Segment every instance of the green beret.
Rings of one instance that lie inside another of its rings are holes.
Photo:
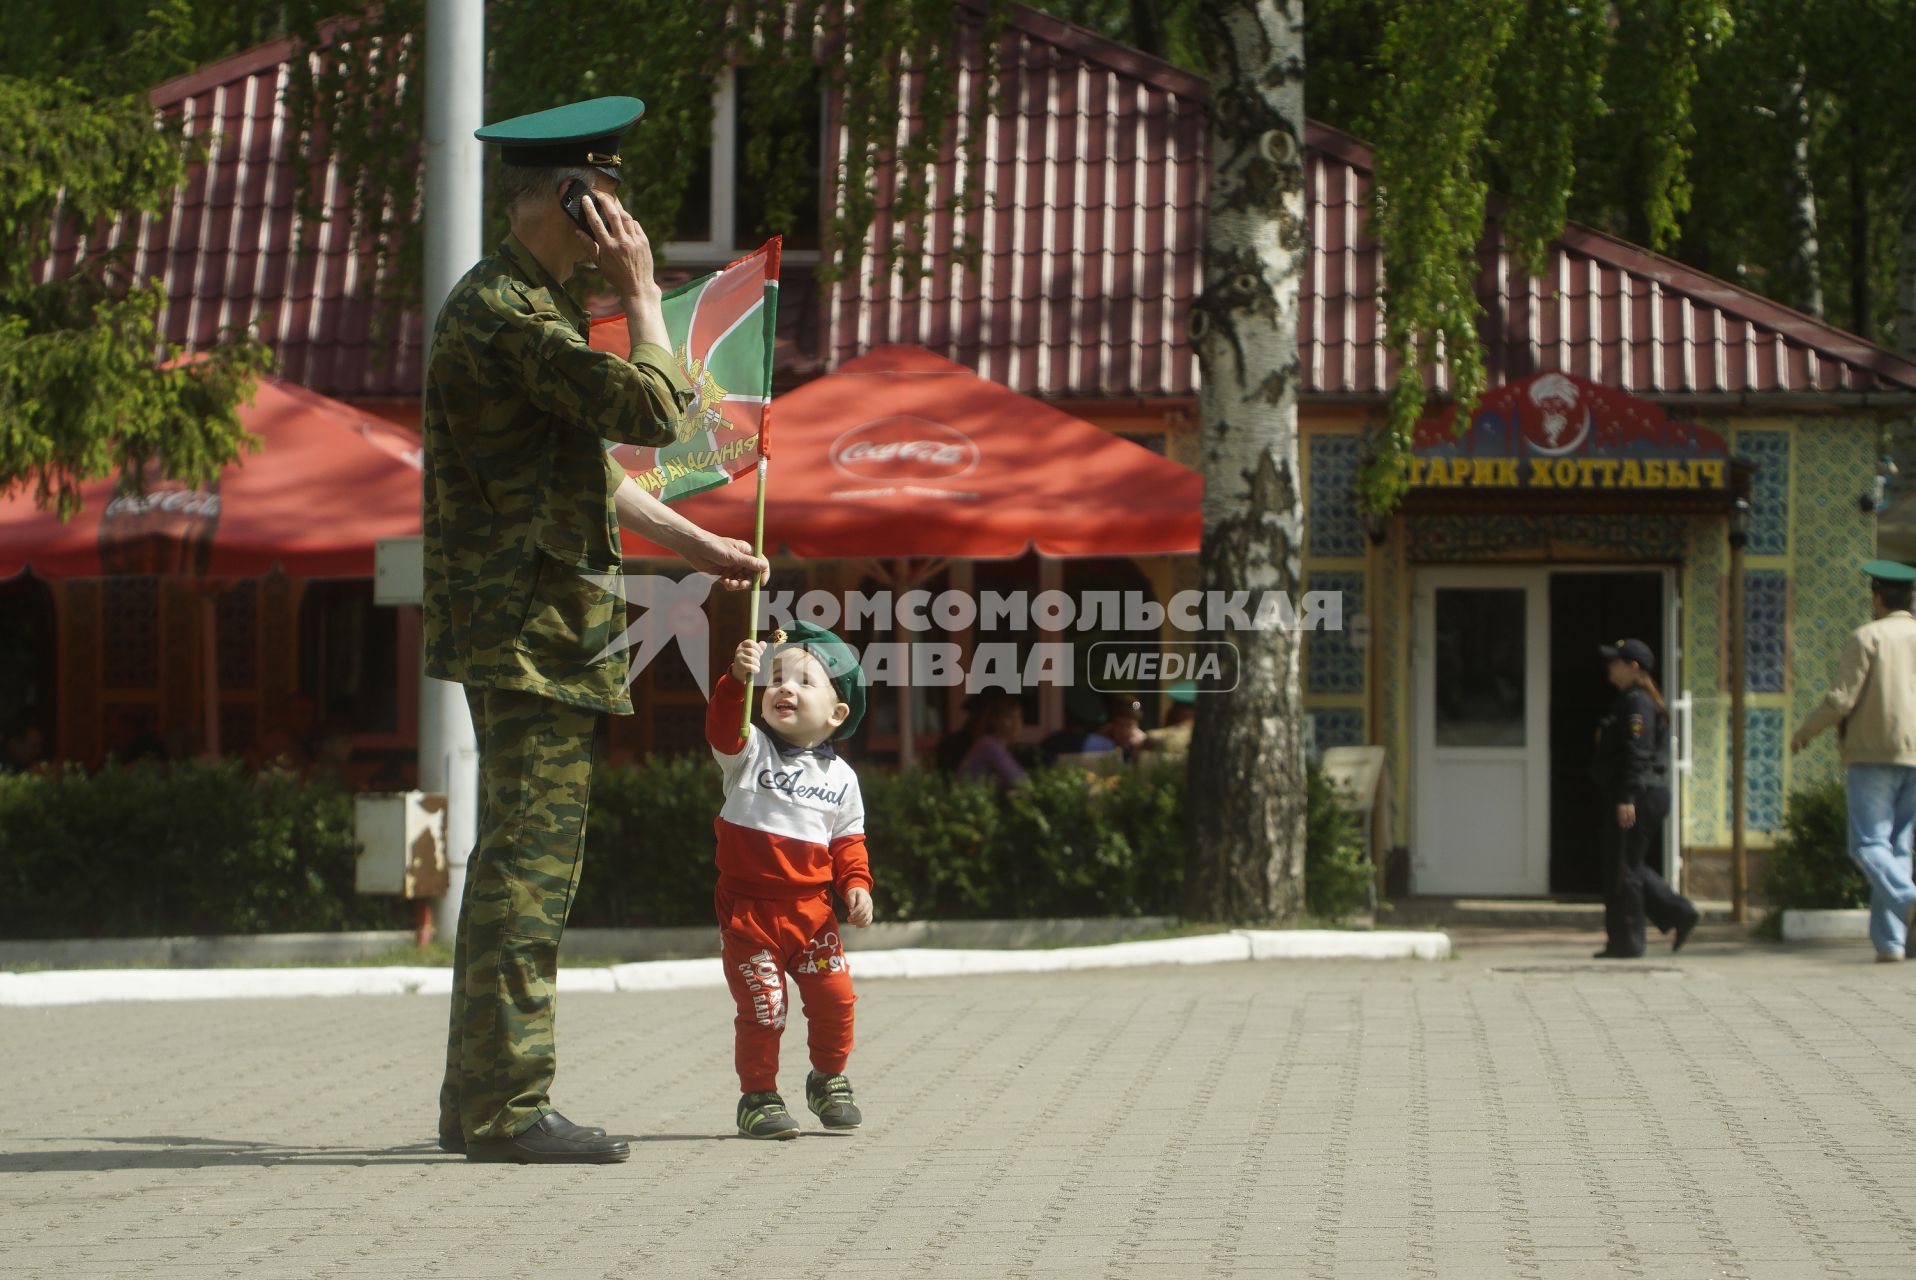
[[[503,120],[475,131],[475,137],[484,142],[502,144],[502,162],[509,166],[556,168],[569,167],[594,168],[616,182],[621,181],[619,147],[620,135],[641,117],[646,106],[637,98],[610,95]]]
[[[1876,559],[1865,562],[1862,566],[1863,571],[1873,580],[1896,583],[1909,583],[1916,582],[1916,569],[1904,564],[1888,560]]]
[[[785,649],[799,648],[808,652],[824,666],[837,696],[849,709],[846,718],[833,734],[833,738],[847,738],[857,731],[866,710],[866,677],[853,650],[831,631],[801,620],[795,621],[785,630],[785,641],[774,646],[766,656],[764,669],[769,670],[772,659]]]

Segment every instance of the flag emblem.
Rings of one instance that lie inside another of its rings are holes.
[[[641,486],[668,504],[729,482],[738,473],[752,468],[764,454],[774,348],[780,241],[776,237],[754,252],[725,268],[667,292],[662,309],[674,356],[697,395],[670,444],[648,448],[607,440],[608,451]],[[627,331],[623,315],[593,321],[590,338],[593,347],[624,354]]]

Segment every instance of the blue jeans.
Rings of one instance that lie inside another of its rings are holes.
[[[1912,834],[1916,829],[1916,767],[1874,764],[1851,764],[1845,776],[1849,830],[1849,854],[1870,884],[1870,936],[1877,953],[1903,954],[1907,944],[1905,915],[1916,900],[1916,883],[1912,883]]]

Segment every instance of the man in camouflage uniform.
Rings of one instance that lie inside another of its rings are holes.
[[[554,1008],[558,946],[578,878],[589,799],[596,721],[601,712],[630,713],[623,657],[602,655],[624,613],[616,595],[593,580],[620,571],[620,527],[632,530],[736,589],[766,570],[745,544],[707,534],[647,495],[607,456],[605,440],[657,446],[668,442],[693,394],[670,352],[647,237],[615,198],[618,136],[644,109],[635,98],[602,98],[492,125],[477,136],[505,144],[502,186],[513,233],[454,286],[438,315],[428,359],[423,428],[426,673],[465,686],[480,755],[480,822],[457,928],[446,1072],[440,1100],[439,1145],[476,1161],[612,1163],[629,1157],[625,1141],[563,1119],[547,1099],[555,1073]],[[626,359],[589,347],[586,315],[562,287],[576,264],[595,261],[625,311],[631,348]],[[560,200],[575,179],[590,188],[581,230]]]

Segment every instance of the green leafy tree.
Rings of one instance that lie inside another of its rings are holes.
[[[620,197],[661,244],[675,225],[711,133],[713,89],[723,69],[734,65],[749,74],[749,91],[741,93],[740,133],[746,140],[738,180],[754,194],[760,221],[741,236],[789,231],[812,195],[817,156],[794,140],[793,106],[830,91],[848,143],[826,238],[839,252],[822,273],[830,279],[858,258],[882,194],[900,225],[924,222],[933,205],[931,185],[918,179],[953,141],[981,160],[984,98],[959,111],[954,70],[963,56],[990,64],[1005,0],[958,6],[947,0],[887,0],[852,5],[839,0],[744,0],[721,6],[697,0],[604,0],[588,9],[529,0],[494,0],[486,6],[486,116],[500,119],[597,93],[636,92],[648,103],[645,117],[621,142],[630,180]],[[419,154],[390,140],[421,136],[424,80],[423,0],[352,5],[350,26],[333,21],[343,6],[295,0],[286,5],[289,25],[302,45],[287,96],[303,132],[294,144],[336,158],[351,190],[354,232],[388,258],[396,300],[407,303],[419,280]],[[910,244],[880,245],[881,267],[916,279],[924,263]],[[914,128],[900,138],[899,122],[908,105],[917,120],[957,122],[951,128]],[[950,207],[962,210],[974,193],[964,187],[950,195]],[[968,18],[983,11],[982,41]]]
[[[58,279],[38,279],[58,225],[84,230],[108,224],[116,217],[163,210],[184,175],[189,153],[177,130],[160,126],[143,92],[148,81],[177,71],[208,47],[188,38],[189,8],[178,0],[129,17],[126,5],[9,6],[0,22],[0,364],[0,492],[21,485],[65,517],[77,510],[79,485],[116,472],[135,489],[158,474],[204,485],[248,445],[236,408],[266,364],[265,349],[244,335],[190,363],[171,359],[156,325],[163,298],[158,282],[134,276],[123,256],[91,249]]]

